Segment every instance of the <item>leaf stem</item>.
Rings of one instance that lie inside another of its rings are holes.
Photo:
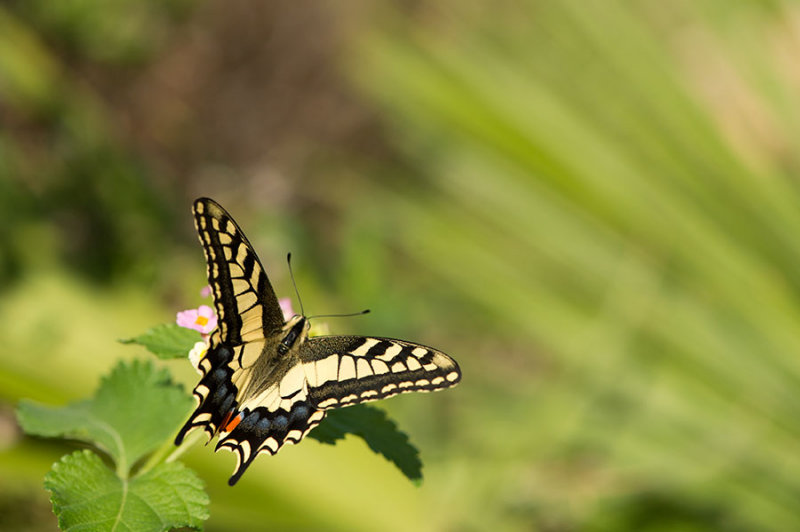
[[[205,433],[203,430],[195,430],[185,439],[183,443],[171,452],[165,460],[166,463],[170,463],[177,459],[202,438]]]
[[[202,429],[192,432],[176,449],[174,443],[174,435],[168,439],[154,452],[150,456],[137,473],[138,476],[150,470],[157,465],[163,462],[172,462],[194,444],[197,442],[203,433]]]

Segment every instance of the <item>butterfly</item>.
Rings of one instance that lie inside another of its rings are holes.
[[[199,198],[193,204],[194,220],[207,262],[207,274],[218,318],[218,327],[210,334],[208,350],[197,365],[202,377],[192,392],[198,403],[196,409],[178,433],[175,442],[178,446],[190,431],[201,427],[211,438],[220,436],[215,450],[226,449],[236,454],[237,464],[228,484],[233,486],[260,453],[276,454],[286,443],[297,443],[324,419],[327,410],[386,398],[405,392],[429,392],[454,386],[461,380],[461,372],[456,362],[441,351],[409,341],[369,336],[327,336],[309,337],[310,320],[301,314],[285,320],[277,298],[258,256],[239,226],[219,204],[209,198]]]

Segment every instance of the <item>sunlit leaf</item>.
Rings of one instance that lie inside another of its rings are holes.
[[[18,419],[24,431],[37,436],[72,438],[92,444],[109,454],[117,464],[119,471],[125,471],[145,454],[152,451],[171,435],[192,406],[192,399],[177,385],[172,382],[167,370],[158,370],[150,363],[135,362],[129,363],[120,363],[109,376],[103,379],[93,399],[78,402],[62,407],[51,407],[27,400],[21,400],[18,409]]]
[[[97,455],[85,449],[63,457],[45,477],[45,488],[51,492],[53,508],[62,530],[103,531],[132,531],[137,530],[160,531],[181,527],[200,528],[209,515],[208,508],[209,500],[199,479],[194,472],[179,463],[163,463],[138,476],[131,478],[120,478],[107,467]]]
[[[150,352],[163,359],[180,358],[186,357],[196,342],[201,341],[201,336],[199,332],[194,330],[179,326],[173,323],[168,324],[161,324],[150,329],[141,335],[132,338],[120,340],[121,343],[128,344],[136,344],[144,346]]]

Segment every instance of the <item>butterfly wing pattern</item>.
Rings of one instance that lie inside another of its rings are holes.
[[[195,224],[206,256],[208,279],[211,286],[218,318],[218,328],[212,333],[208,350],[198,365],[202,376],[193,393],[198,402],[196,409],[176,437],[176,444],[180,444],[188,432],[201,427],[211,438],[219,434],[217,448],[233,451],[238,461],[228,484],[234,485],[259,453],[274,455],[286,443],[297,443],[324,418],[326,410],[382,399],[406,392],[429,392],[453,386],[460,381],[461,373],[457,363],[441,351],[408,341],[377,337],[341,336],[308,337],[309,322],[304,316],[295,316],[285,322],[276,297],[259,259],[241,229],[220,205],[208,198],[199,198],[193,205]]]

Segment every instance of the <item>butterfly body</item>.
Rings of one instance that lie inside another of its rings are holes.
[[[324,418],[326,410],[385,398],[412,391],[432,391],[452,386],[459,382],[461,375],[457,363],[441,351],[408,341],[385,338],[356,336],[325,336],[309,338],[309,320],[297,314],[285,322],[276,297],[257,256],[241,230],[226,211],[213,200],[202,198],[195,201],[193,208],[196,225],[208,264],[208,276],[220,325],[211,335],[208,350],[198,366],[202,376],[193,393],[198,402],[197,408],[175,438],[178,445],[192,429],[201,428],[210,436],[219,435],[217,449],[230,449],[237,457],[237,466],[229,482],[232,486],[259,453],[275,454],[285,443],[297,443]]]

